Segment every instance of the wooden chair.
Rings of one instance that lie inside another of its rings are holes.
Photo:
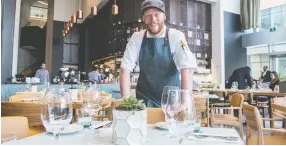
[[[282,119],[283,121],[283,125],[282,127],[286,128],[286,113],[285,109],[281,109],[281,107],[274,104],[280,104],[285,102],[285,99],[283,97],[279,97],[277,98],[273,98],[271,101],[272,112],[273,116],[276,116]]]
[[[30,128],[30,135],[33,135],[44,132],[45,130],[45,129],[42,125],[41,117],[41,112],[40,105],[42,105],[38,102],[13,102],[9,101],[9,102],[2,101],[1,104],[1,116],[19,116],[26,117],[28,120],[28,124]]]
[[[147,108],[147,123],[150,124],[154,124],[158,122],[164,122],[165,120],[165,115],[162,109],[160,108]]]
[[[113,119],[113,109],[119,105],[122,101],[124,99],[114,99],[116,100],[112,100],[110,106],[107,108],[106,109],[107,114],[105,115],[100,115],[96,117],[96,119],[101,120],[107,120],[112,121]]]
[[[232,94],[231,99],[230,107],[213,107],[215,106],[211,105],[211,126],[214,127],[214,124],[220,124],[225,125],[234,126],[239,128],[239,132],[242,139],[243,137],[243,133],[242,116],[242,104],[244,100],[244,98],[242,94],[240,94],[234,93],[236,94]],[[214,111],[218,109],[225,109],[230,110],[229,114],[215,114]],[[238,118],[234,116],[234,110],[238,110]]]
[[[245,116],[247,124],[246,139],[246,144],[248,145],[252,145],[256,144],[261,145],[267,144],[268,145],[285,145],[286,143],[286,139],[285,135],[269,136],[265,136],[264,137],[263,132],[271,132],[286,133],[286,130],[284,129],[283,129],[263,128],[262,120],[277,120],[275,119],[262,119],[257,107],[248,104],[249,103],[243,103],[243,109]],[[258,136],[254,136],[250,134],[252,130],[258,132]]]
[[[201,126],[205,127],[209,127],[209,99],[204,97],[195,97],[194,99],[195,103],[196,111],[204,114],[201,115],[203,115],[201,119]]]
[[[35,94],[17,94],[9,97],[9,101],[16,102],[22,102],[21,99],[34,98],[40,98],[44,95],[40,96],[36,96]]]
[[[16,116],[10,116],[6,117],[1,117],[1,134],[10,133],[11,133],[15,134],[17,139],[20,139],[25,138],[29,136],[29,132],[28,119],[26,117]]]

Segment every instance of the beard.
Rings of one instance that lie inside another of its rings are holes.
[[[164,22],[155,22],[157,23],[154,22],[150,24],[147,24],[147,28],[148,32],[152,35],[156,35],[160,33],[162,30],[164,26]]]

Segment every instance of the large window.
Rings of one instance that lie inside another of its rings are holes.
[[[277,26],[275,27],[281,27],[286,26],[286,4],[283,5],[274,7],[262,10],[261,11],[261,28],[267,30],[271,27]]]
[[[268,66],[269,68],[269,55],[267,54],[256,54],[254,55],[250,55],[249,58],[249,62],[248,60],[249,64],[248,62],[250,69],[251,67],[251,74],[254,79],[258,79],[260,78],[263,67],[264,66]]]

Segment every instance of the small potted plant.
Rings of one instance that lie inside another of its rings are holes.
[[[114,144],[123,145],[137,145],[142,144],[146,141],[147,129],[147,114],[146,107],[143,101],[144,100],[137,100],[135,96],[130,96],[129,98],[125,98],[120,104],[119,106],[114,109],[113,114],[113,128],[112,126],[113,133],[112,140]]]

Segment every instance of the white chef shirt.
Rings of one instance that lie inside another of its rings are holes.
[[[179,71],[182,69],[186,68],[190,68],[197,69],[197,64],[196,59],[194,55],[189,49],[188,47],[184,47],[186,48],[184,50],[181,43],[181,39],[182,40],[186,41],[184,34],[182,32],[175,29],[169,28],[169,42],[171,53],[175,55],[174,56],[173,58],[176,66]],[[142,30],[139,32],[134,32],[129,41],[127,44],[122,61],[121,66],[121,68],[129,69],[127,70],[132,71],[135,67],[137,64],[139,67],[139,54],[141,47],[142,41],[146,30]],[[166,30],[166,26],[164,26],[162,35],[158,37],[165,37]],[[147,30],[147,38],[151,38],[153,37]]]

